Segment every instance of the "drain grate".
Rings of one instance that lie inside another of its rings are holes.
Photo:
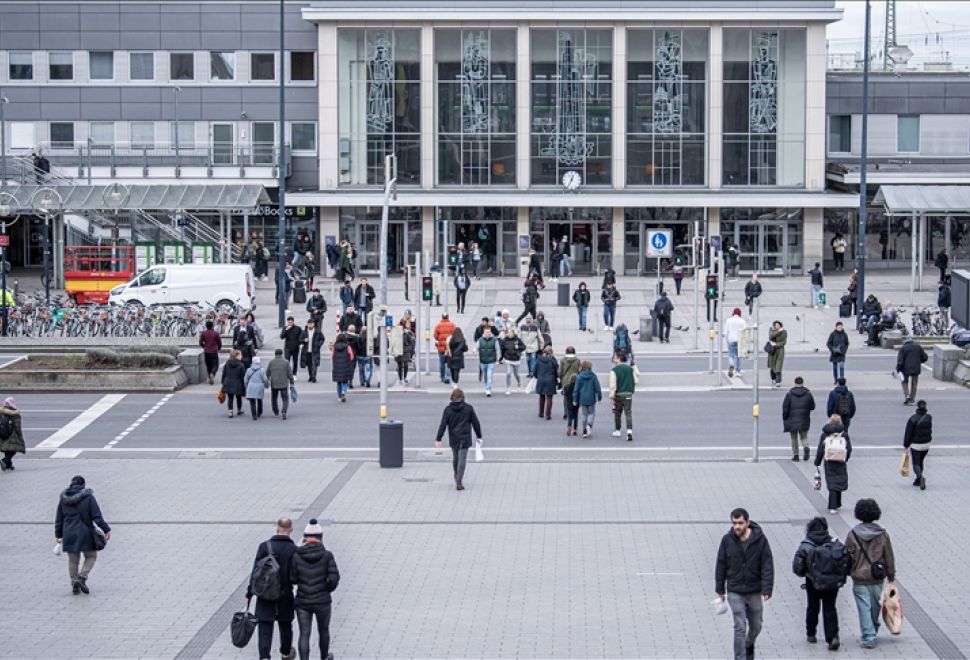
[[[407,482],[418,483],[428,483],[432,482],[432,478],[403,478],[403,481]]]

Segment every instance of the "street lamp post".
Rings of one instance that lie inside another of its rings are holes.
[[[373,330],[379,334],[379,348],[381,375],[380,380],[380,418],[382,422],[387,421],[387,333],[384,327],[388,304],[387,293],[387,279],[388,275],[387,258],[388,246],[387,242],[389,219],[389,208],[391,200],[397,198],[396,187],[396,156],[388,154],[385,158],[385,184],[381,223],[379,264],[380,282],[380,304],[377,323],[378,327]]]
[[[180,177],[180,161],[179,138],[179,98],[181,90],[180,86],[173,86],[174,100],[174,138],[175,166],[174,175],[176,179]]]
[[[2,336],[8,336],[8,314],[6,281],[7,269],[7,224],[16,222],[19,217],[20,203],[14,195],[0,191],[0,327],[2,327]]]
[[[31,198],[32,206],[40,211],[44,218],[45,223],[44,232],[43,273],[42,279],[45,289],[45,302],[50,305],[51,265],[52,261],[50,233],[50,224],[52,215],[60,209],[63,200],[60,195],[55,189],[48,187],[40,187]]]
[[[0,187],[5,186],[7,177],[6,168],[6,156],[5,129],[5,113],[4,106],[10,102],[7,97],[0,95]]]
[[[285,140],[285,24],[285,0],[279,0],[279,54],[278,58],[279,92],[279,103],[278,140],[279,144],[278,183],[278,262],[277,267],[278,311],[278,327],[284,328],[287,302],[285,285],[286,281],[285,270],[285,233],[286,229],[285,212],[285,179],[286,175],[285,158],[286,149]]]
[[[867,147],[868,113],[869,62],[871,10],[870,0],[866,0],[865,11],[862,106],[861,130],[860,169],[860,196],[858,217],[857,244],[857,260],[858,276],[856,296],[857,328],[863,324],[862,310],[865,297],[865,275],[867,215]]]

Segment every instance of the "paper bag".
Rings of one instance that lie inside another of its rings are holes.
[[[910,453],[908,449],[904,449],[899,470],[900,475],[903,477],[908,477],[910,474],[911,457]]]

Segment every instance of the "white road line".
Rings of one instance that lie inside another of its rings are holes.
[[[59,430],[37,445],[35,449],[59,448],[101,416],[124,398],[126,394],[109,394],[104,396]]]
[[[111,441],[104,446],[104,449],[113,449],[118,443],[121,440],[133,431],[153,414],[170,399],[174,396],[174,392],[162,397],[157,403]]]
[[[50,458],[76,458],[84,451],[83,448],[67,448],[65,449],[59,449],[52,454]]]

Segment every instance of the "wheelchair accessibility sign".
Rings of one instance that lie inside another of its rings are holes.
[[[646,258],[668,258],[672,257],[672,230],[648,230],[647,235],[647,239]]]

